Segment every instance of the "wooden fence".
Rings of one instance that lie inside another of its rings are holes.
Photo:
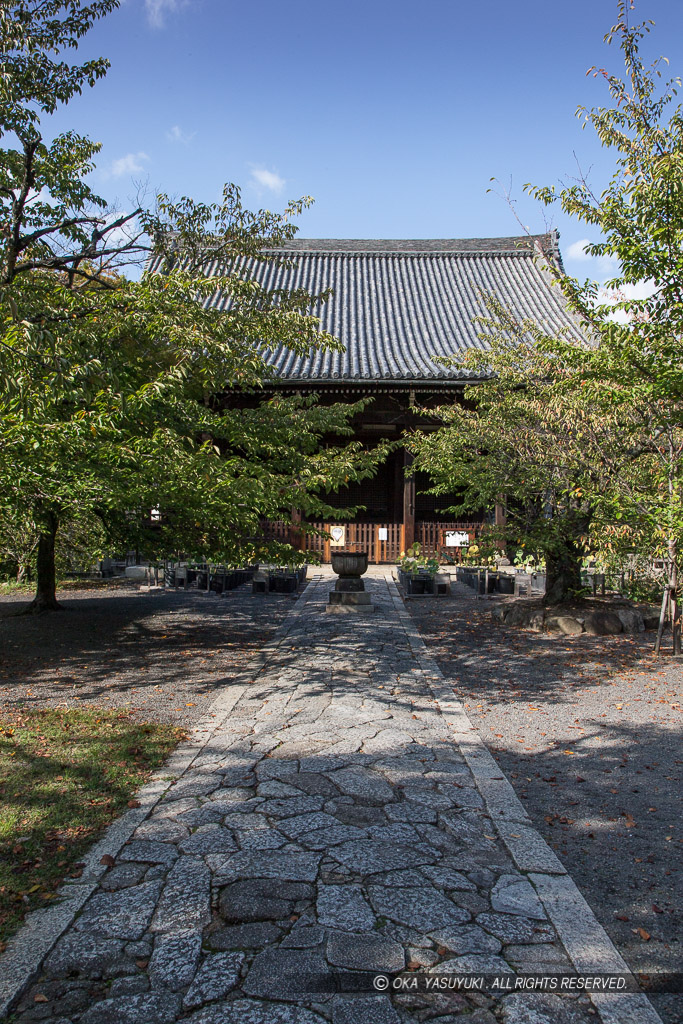
[[[313,523],[309,525],[329,533],[334,525],[344,526],[344,541],[342,547],[346,550],[368,552],[370,563],[395,563],[405,548],[403,523],[351,523],[347,522],[337,524]],[[459,548],[446,548],[446,533],[452,531],[467,532],[471,543],[482,529],[481,525],[468,522],[438,522],[424,521],[415,524],[415,538],[422,548],[422,554],[424,558],[441,557],[446,553],[458,559]],[[317,554],[323,562],[330,562],[330,553],[334,548],[329,539],[322,536],[301,532],[299,549]],[[298,527],[281,522],[263,523],[264,534],[268,538],[289,543]]]

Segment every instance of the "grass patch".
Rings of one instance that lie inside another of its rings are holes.
[[[20,710],[0,715],[0,950],[28,911],[48,904],[65,876],[79,877],[79,859],[102,830],[127,807],[129,799],[184,736],[183,730],[172,725],[135,721],[129,711],[84,707],[74,710]]]

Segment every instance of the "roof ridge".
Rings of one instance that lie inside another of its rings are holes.
[[[375,249],[370,250],[322,249],[291,249],[285,246],[276,248],[264,248],[260,253],[265,254],[307,255],[336,256],[381,256],[385,255],[397,257],[426,256],[436,257],[451,256],[455,255],[465,257],[488,256],[533,256],[538,254],[536,249],[531,247],[510,249],[479,249],[407,250]]]

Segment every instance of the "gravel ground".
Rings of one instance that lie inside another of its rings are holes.
[[[117,584],[98,589],[66,590],[58,595],[65,611],[35,616],[15,616],[27,602],[25,597],[0,597],[0,708],[95,705],[106,707],[127,707],[143,718],[191,726],[207,709],[216,692],[230,679],[275,631],[293,605],[292,595],[253,595],[246,585],[219,597],[195,592],[140,592],[135,584]]]
[[[681,865],[681,737],[682,662],[671,657],[653,658],[653,635],[603,637],[550,635],[503,627],[490,621],[491,603],[476,601],[468,588],[455,583],[453,598],[414,600],[406,604],[427,646],[523,802],[536,828],[555,850],[631,969],[645,972],[683,971]],[[667,1024],[683,1023],[683,994],[652,997]]]

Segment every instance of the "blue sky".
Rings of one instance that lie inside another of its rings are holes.
[[[597,106],[609,103],[604,83],[585,74],[591,65],[621,68],[620,52],[603,44],[603,36],[616,19],[615,0],[479,0],[346,0],[124,0],[119,11],[99,23],[81,44],[78,57],[106,55],[113,64],[106,79],[59,111],[48,133],[72,127],[104,144],[92,184],[119,209],[128,209],[139,181],[152,190],[213,201],[227,179],[241,184],[246,205],[280,210],[287,199],[311,194],[317,202],[298,222],[302,237],[463,237],[517,234],[522,232],[503,199],[487,193],[493,176],[512,189],[521,221],[533,231],[544,231],[548,216],[560,230],[562,250],[569,272],[603,278],[609,269],[575,257],[590,231],[558,212],[543,211],[522,194],[523,183],[550,184],[577,174],[576,156],[598,189],[613,167],[591,130],[582,131],[575,115],[577,105]],[[634,18],[656,21],[645,53],[669,56],[671,75],[683,74],[683,4],[678,0],[639,0]]]

